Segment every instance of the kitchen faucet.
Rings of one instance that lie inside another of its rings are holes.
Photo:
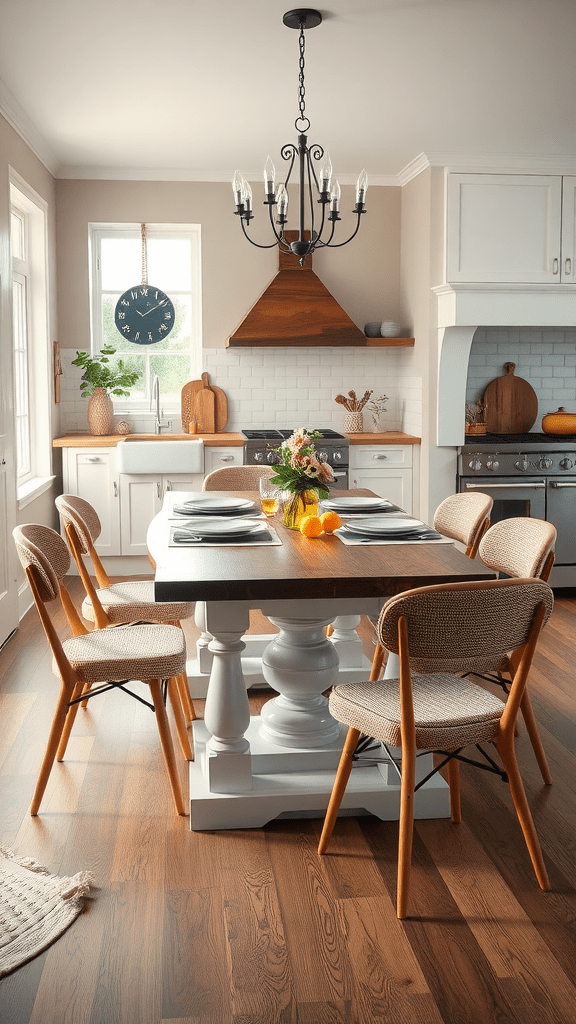
[[[159,435],[162,431],[162,428],[171,427],[171,421],[162,421],[162,411],[160,407],[160,383],[158,374],[156,374],[153,379],[152,386],[152,397],[151,401],[155,403],[155,434]]]

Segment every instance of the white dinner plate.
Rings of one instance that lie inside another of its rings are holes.
[[[357,520],[346,524],[346,530],[351,533],[371,536],[416,534],[426,529],[424,522],[407,517],[403,518],[391,515]]]
[[[347,497],[328,499],[322,501],[322,505],[331,510],[338,511],[361,511],[374,510],[392,507],[392,503],[386,499],[377,499],[369,497],[357,496],[359,497]]]
[[[179,528],[204,537],[217,536],[245,536],[263,529],[263,520],[247,519],[227,519],[219,517],[195,517],[187,520],[181,524]]]
[[[252,500],[233,496],[225,497],[208,496],[206,497],[192,499],[179,503],[179,507],[188,509],[192,513],[208,513],[229,512],[243,510],[250,508],[254,508],[256,503]]]

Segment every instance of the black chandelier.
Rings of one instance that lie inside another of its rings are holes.
[[[272,243],[262,245],[250,238],[247,229],[254,216],[252,210],[252,191],[249,184],[237,170],[232,183],[236,206],[235,215],[239,217],[245,237],[258,248],[270,248],[277,246],[286,253],[292,252],[303,266],[305,258],[319,248],[344,246],[354,238],[359,229],[361,215],[366,212],[364,202],[369,180],[364,169],[359,176],[356,185],[356,203],[353,211],[357,216],[356,228],[344,242],[332,242],[339,214],[341,188],[337,180],[332,183],[332,164],[328,153],[318,143],[309,145],[306,133],[311,124],[305,113],[305,29],[314,28],[322,22],[322,16],[318,10],[304,8],[290,11],[283,16],[283,22],[288,28],[299,29],[299,113],[294,124],[299,137],[297,145],[290,143],[281,148],[281,157],[290,163],[285,180],[275,191],[275,169],[269,155],[264,170],[265,196],[264,203],[269,209],[270,222],[275,238]],[[298,158],[299,184],[299,208],[298,239],[289,243],[285,236],[288,205],[288,186],[296,158]],[[314,187],[319,195],[315,202],[321,206],[321,217],[315,217]],[[305,229],[306,205],[308,209],[309,228]],[[319,163],[317,175],[313,160]],[[277,211],[275,219],[273,209],[276,205]]]

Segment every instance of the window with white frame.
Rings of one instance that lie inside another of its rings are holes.
[[[14,171],[10,175],[12,285],[13,289],[12,317],[14,403],[17,477],[19,498],[31,491],[37,481],[50,476],[50,390],[48,320],[47,298],[48,290],[47,272],[46,203]]]
[[[175,325],[166,337],[153,344],[141,345],[133,343],[116,328],[114,317],[116,305],[122,293],[144,281],[141,224],[90,224],[90,242],[92,355],[96,355],[104,345],[112,345],[117,351],[111,362],[121,359],[127,369],[141,371],[142,377],[132,389],[130,399],[113,399],[118,411],[149,410],[152,382],[155,375],[159,376],[163,407],[179,409],[181,389],[190,379],[199,376],[201,368],[201,274],[200,225],[184,224],[166,225],[146,223],[146,278],[149,284],[167,293],[175,308]]]

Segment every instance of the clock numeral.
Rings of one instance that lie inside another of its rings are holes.
[[[159,332],[161,335],[163,331],[164,332],[168,330],[168,328],[166,324],[161,324],[159,328]]]
[[[121,304],[125,306],[129,306],[130,304],[127,299],[122,299],[121,302]]]
[[[138,298],[138,292],[136,291],[131,291],[131,297],[134,301],[135,300]]]
[[[142,287],[140,290],[140,294],[144,297],[148,297],[148,291],[149,291],[148,287]]]
[[[126,316],[125,312],[119,311],[118,315],[118,319],[120,320],[124,320]]]
[[[154,295],[154,297],[157,301],[159,293],[157,290]]]
[[[131,329],[130,325],[126,324],[122,327],[122,332],[124,332],[126,334],[130,333]]]
[[[151,343],[153,340],[152,333],[150,332],[148,332],[148,339]]]
[[[135,336],[134,340],[137,341],[140,337],[140,332],[138,331]]]
[[[167,311],[164,318],[167,319],[171,319],[172,317],[172,313],[169,311]]]

